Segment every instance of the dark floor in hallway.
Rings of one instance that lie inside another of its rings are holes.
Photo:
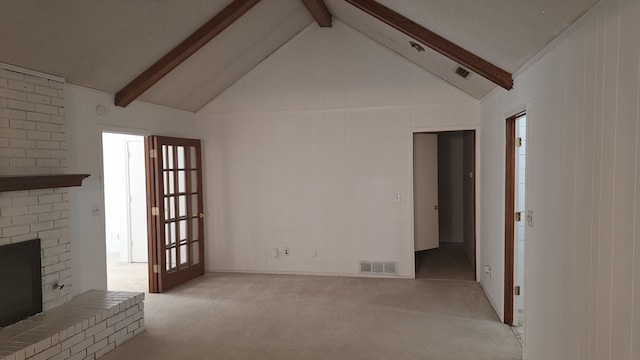
[[[451,280],[462,280],[475,281],[475,272],[471,264],[465,255],[462,245],[441,243],[439,248],[415,252],[416,278],[424,279]]]

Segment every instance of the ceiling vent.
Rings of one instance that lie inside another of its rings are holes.
[[[455,71],[455,73],[462,77],[462,78],[467,79],[471,73],[470,72],[470,71],[464,68],[459,66]]]
[[[421,52],[425,51],[424,47],[417,43],[413,41],[411,41],[409,42],[412,48],[419,52]]]

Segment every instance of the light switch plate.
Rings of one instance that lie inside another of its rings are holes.
[[[527,210],[526,220],[529,227],[533,227],[534,225],[534,212],[531,210]]]

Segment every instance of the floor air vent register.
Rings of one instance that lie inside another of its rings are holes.
[[[397,262],[392,262],[370,261],[360,261],[359,266],[360,273],[369,274],[397,275]]]

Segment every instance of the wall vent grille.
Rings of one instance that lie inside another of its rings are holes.
[[[459,66],[455,71],[458,75],[465,79],[467,79],[470,74],[470,71],[464,68]]]
[[[397,262],[372,261],[360,261],[359,265],[360,273],[372,274],[397,275]]]

